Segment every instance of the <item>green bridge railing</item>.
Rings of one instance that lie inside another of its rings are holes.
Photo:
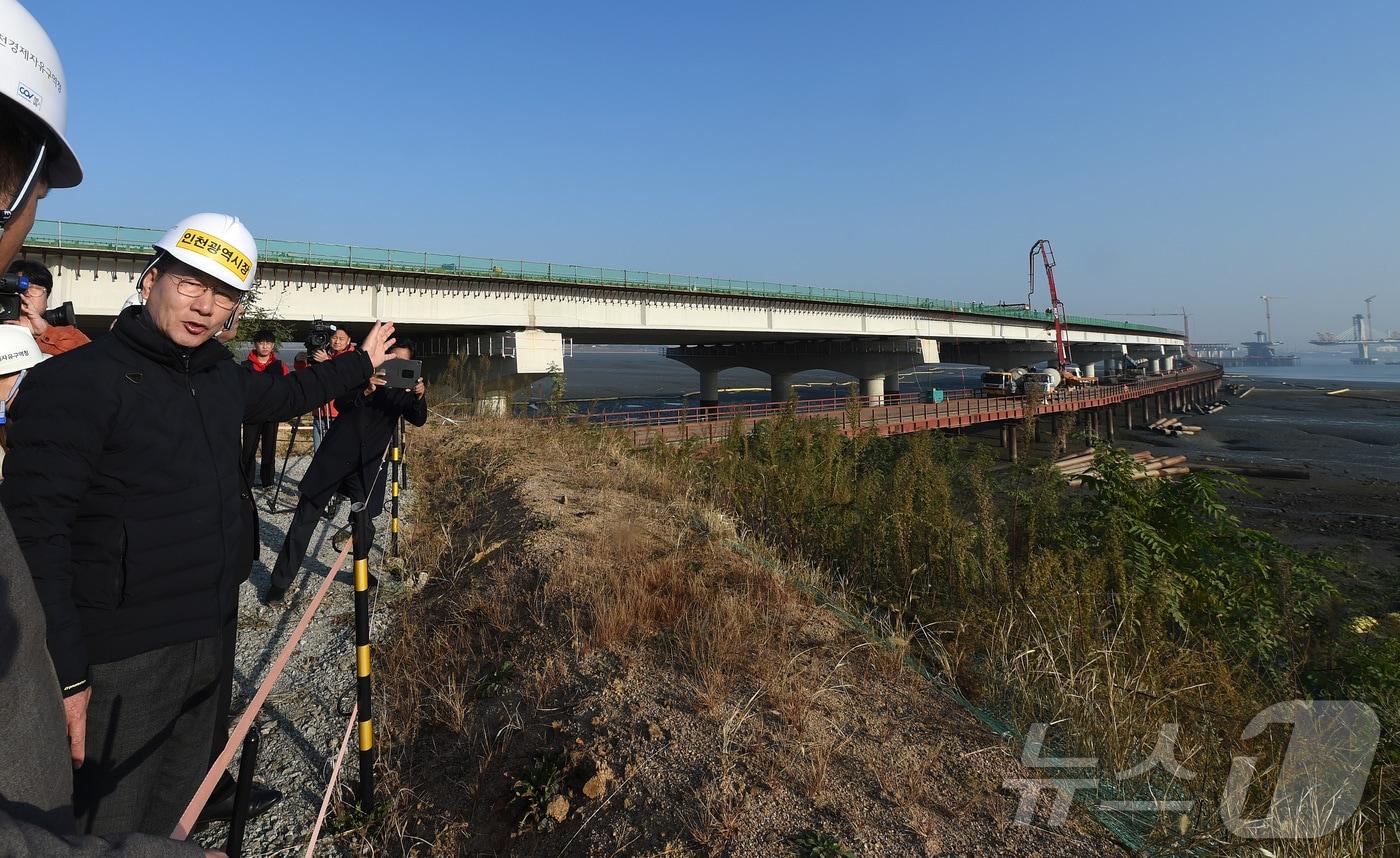
[[[819,288],[768,282],[666,274],[607,268],[309,242],[257,239],[260,263],[305,264],[390,272],[514,280],[791,299],[819,302],[868,305],[951,312],[1006,319],[1048,322],[1048,313],[972,302],[963,302],[862,291]],[[147,253],[163,230],[37,219],[25,243],[33,247]],[[1155,326],[1083,316],[1067,316],[1069,324],[1171,335],[1179,332]]]

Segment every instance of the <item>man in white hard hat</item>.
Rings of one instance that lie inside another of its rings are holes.
[[[6,440],[7,414],[11,409],[29,369],[47,357],[40,349],[39,344],[28,330],[20,326],[0,325],[0,464],[8,447]]]
[[[207,769],[215,725],[224,625],[235,612],[238,588],[248,573],[256,530],[246,528],[253,500],[239,468],[242,424],[289,419],[365,384],[393,346],[392,324],[376,324],[358,353],[286,376],[245,372],[214,336],[231,323],[256,275],[257,249],[250,232],[234,217],[206,212],[184,219],[154,244],[154,255],[139,280],[146,303],[123,310],[109,335],[37,366],[14,413],[9,460],[0,495],[33,574],[48,623],[48,645],[63,692],[75,777],[75,809],[86,832],[170,832]]]
[[[45,647],[45,620],[31,575],[18,548],[7,517],[0,514],[0,722],[8,725],[0,750],[0,855],[164,856],[219,855],[164,836],[126,835],[99,837],[78,835],[72,808],[73,785],[64,710],[54,669]],[[69,188],[80,183],[83,173],[65,137],[67,90],[62,65],[50,39],[32,15],[15,0],[0,0],[0,272],[8,269],[34,221],[37,202],[51,188]],[[25,385],[26,396],[33,392],[33,383]],[[26,342],[21,350],[33,359]],[[6,395],[13,396],[17,378]]]

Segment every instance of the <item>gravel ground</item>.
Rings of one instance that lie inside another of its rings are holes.
[[[355,698],[352,568],[348,557],[257,719],[263,735],[257,780],[284,792],[285,796],[271,811],[248,824],[245,836],[245,856],[289,855],[304,852]],[[306,607],[339,553],[331,545],[336,531],[345,526],[349,502],[338,503],[333,521],[323,519],[309,546],[302,572],[289,590],[286,608],[267,607],[260,602],[291,518],[297,482],[310,460],[306,455],[291,459],[276,511],[268,513],[271,492],[258,491],[261,549],[250,580],[241,591],[232,723],[238,719],[298,623]],[[387,510],[375,521],[376,539],[370,555],[370,568],[383,582],[372,600],[401,586],[382,573],[383,549],[388,546],[389,514]],[[215,824],[195,837],[205,846],[223,848],[228,826]],[[354,783],[357,777],[354,736],[341,771],[341,782]],[[371,640],[382,640],[384,618],[381,614],[372,625]],[[318,855],[341,854],[322,834]]]

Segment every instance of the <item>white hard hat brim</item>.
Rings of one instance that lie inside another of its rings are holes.
[[[75,187],[80,184],[84,176],[82,167],[76,155],[64,137],[41,118],[34,117],[35,126],[40,126],[48,139],[49,152],[45,166],[45,173],[48,189],[62,189]],[[9,100],[23,107],[23,103],[11,97]]]
[[[71,188],[80,184],[83,178],[83,169],[76,155],[63,137],[51,131],[53,154],[48,163],[46,172],[48,188],[53,189]]]

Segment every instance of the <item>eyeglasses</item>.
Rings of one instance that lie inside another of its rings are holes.
[[[212,287],[196,278],[167,275],[174,283],[176,290],[183,296],[191,298],[201,298],[212,291],[214,304],[221,309],[228,310],[233,309],[241,299],[241,294],[233,293],[226,287]]]

